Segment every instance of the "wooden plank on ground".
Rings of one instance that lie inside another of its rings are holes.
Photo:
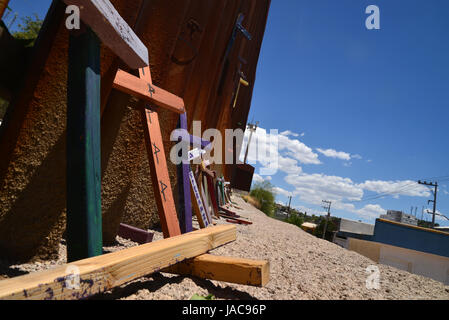
[[[227,214],[227,215],[236,216],[238,215],[234,212],[226,208],[222,207],[220,207],[220,210]]]
[[[269,281],[269,262],[262,260],[255,260],[217,256],[214,256],[209,254],[205,254],[195,258],[179,263],[161,271],[164,272],[183,275],[189,275],[205,279],[255,286],[265,286]]]
[[[100,39],[102,43],[108,47],[127,64],[130,68],[135,69],[141,68],[149,65],[149,57],[147,48],[137,36],[131,28],[120,15],[109,0],[63,0],[68,5],[76,5],[80,10],[80,19],[93,30]]]
[[[159,88],[152,84],[151,79],[148,81],[130,74],[122,70],[118,70],[113,85],[114,88],[143,100],[157,105],[179,114],[185,113],[185,109],[183,99],[160,88]],[[143,70],[139,69],[141,74]],[[145,69],[149,71],[149,67]]]
[[[119,227],[118,234],[118,236],[122,237],[122,238],[131,240],[140,244],[144,244],[152,242],[154,235],[154,234],[144,230],[131,226],[121,223]]]
[[[230,223],[238,224],[243,225],[252,225],[253,223],[249,221],[244,220],[237,218],[227,218],[226,221]]]
[[[38,300],[51,299],[55,300],[64,299],[81,299],[110,289],[146,275],[153,273],[177,263],[203,254],[217,247],[236,240],[236,226],[226,226],[222,225],[196,231],[186,234],[100,256],[90,258],[44,271],[0,281],[0,299],[7,300],[23,299]],[[79,287],[77,288],[77,276],[74,276],[74,269],[79,276]]]

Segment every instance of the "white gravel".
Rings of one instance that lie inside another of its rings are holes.
[[[96,299],[126,299],[131,300],[166,299],[189,299],[195,294],[205,295],[212,294],[218,299],[261,299],[268,300],[285,299],[289,300],[312,299],[438,299],[449,300],[449,287],[437,281],[383,265],[379,265],[367,258],[331,243],[308,234],[297,227],[268,217],[263,213],[243,201],[239,196],[232,198],[242,210],[233,208],[238,214],[252,221],[253,225],[237,225],[237,241],[213,250],[210,254],[245,258],[270,260],[270,282],[266,287],[260,288],[160,273],[144,277],[93,298]],[[40,262],[31,264],[11,265],[0,261],[0,279],[2,274],[13,276],[48,268],[65,263],[65,244],[61,244],[59,261]],[[367,278],[366,268],[371,265],[376,265],[380,270],[380,290],[367,289],[365,282]],[[105,248],[106,253],[137,245],[130,241],[117,237],[118,245]],[[163,238],[161,232],[155,231],[154,242]],[[220,224],[226,222],[221,219]]]

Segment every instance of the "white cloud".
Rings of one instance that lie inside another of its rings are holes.
[[[418,184],[417,182],[409,180],[403,181],[366,181],[358,186],[361,188],[378,193],[386,193],[391,194],[397,199],[400,195],[405,196],[429,197],[431,193],[427,187]]]
[[[376,204],[377,205],[369,204],[364,207],[360,209],[352,211],[363,218],[367,219],[368,220],[373,220],[377,218],[382,214],[386,214],[387,210],[383,209],[380,205]]]
[[[278,164],[279,166],[279,170],[280,170],[288,174],[298,174],[302,172],[302,168],[298,166],[298,161],[294,159],[281,156],[279,156]]]
[[[295,187],[294,194],[299,196],[302,201],[313,204],[321,204],[321,200],[326,200],[343,202],[343,200],[355,201],[360,200],[363,196],[363,190],[350,179],[336,176],[328,176],[321,174],[303,174],[299,175],[289,175],[284,179],[287,183]]]
[[[299,134],[292,132],[289,130],[285,131],[284,131],[280,133],[280,135],[287,136],[299,137]]]
[[[285,151],[285,154],[295,159],[304,164],[321,164],[321,162],[318,158],[318,154],[314,153],[312,149],[303,143],[296,139],[289,139],[288,137],[280,135],[279,138],[279,151]]]
[[[363,157],[361,155],[357,154],[353,155],[351,155],[351,158],[359,160],[363,159]]]
[[[252,138],[248,154],[248,163],[253,164],[258,163],[265,167],[276,168],[288,174],[300,174],[302,170],[298,163],[307,164],[322,164],[318,158],[318,154],[314,153],[312,149],[296,139],[289,138],[286,134],[293,134],[289,131],[285,131],[279,135],[267,134],[266,130],[262,128],[257,128],[256,132],[254,132]],[[246,130],[239,160],[243,161],[247,145],[249,138],[250,132]]]
[[[323,216],[327,215],[327,212],[322,210],[320,211],[316,211],[318,210],[307,207],[303,206],[299,205],[301,206],[293,206],[293,208],[303,213],[306,212],[308,216],[314,215],[316,216],[320,215]]]
[[[327,157],[340,159],[349,161],[351,159],[351,155],[348,153],[340,151],[337,151],[333,149],[326,149],[326,150],[319,148],[316,149],[316,150],[321,153],[325,156]]]
[[[276,194],[281,195],[285,195],[283,196],[288,197],[292,196],[292,193],[286,190],[279,187],[274,187],[273,190]]]
[[[253,182],[259,183],[257,182],[263,182],[264,180],[264,178],[258,174],[256,173],[254,173],[253,178]]]

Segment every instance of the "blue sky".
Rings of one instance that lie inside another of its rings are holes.
[[[412,180],[449,175],[448,125],[449,115],[449,42],[446,37],[449,32],[449,1],[407,1],[359,0],[279,1],[273,0],[257,72],[257,79],[249,118],[259,121],[261,128],[295,132],[299,137],[289,136],[290,142],[297,140],[318,156],[320,164],[301,162],[296,152],[297,165],[303,171],[297,176],[281,172],[269,178],[274,185],[293,194],[292,204],[297,207],[306,207],[312,211],[322,211],[319,205],[320,199],[332,198],[340,209],[331,210],[334,215],[373,222],[379,208],[401,210],[410,212],[411,206],[418,207],[418,216],[431,197],[426,188],[408,184]],[[370,3],[380,7],[381,30],[367,30],[365,9]],[[447,215],[449,204],[446,182],[441,181],[437,202],[439,211]],[[352,202],[348,198],[368,199],[382,192],[392,192],[403,191],[374,201]],[[279,202],[287,203],[286,192],[281,192],[277,198]],[[346,154],[357,155],[348,161]],[[343,152],[337,155],[327,149]],[[325,152],[328,156],[318,152],[318,148]],[[444,219],[440,224],[449,225]],[[340,156],[334,159],[328,155]]]
[[[321,200],[333,200],[332,215],[371,222],[384,210],[392,209],[410,212],[411,207],[418,207],[418,217],[431,196],[428,188],[411,183],[419,179],[441,176],[437,210],[449,216],[449,198],[447,185],[449,176],[448,124],[449,116],[449,18],[449,2],[444,0],[419,1],[415,0],[356,0],[273,0],[259,62],[253,99],[249,119],[258,120],[262,129],[277,129],[284,134],[280,137],[280,171],[268,178],[277,188],[279,202],[287,203],[287,194],[293,194],[292,205],[316,214],[322,211],[320,204]],[[10,6],[20,17],[36,12],[43,18],[51,0],[12,0]],[[365,8],[372,3],[380,8],[380,30],[367,30]],[[388,196],[367,201],[360,201],[384,194]],[[436,219],[439,224],[449,225],[447,221]],[[264,132],[259,130],[256,137]],[[260,170],[261,163],[255,165]]]
[[[9,7],[12,9],[8,16],[4,19],[7,26],[13,21],[12,18],[17,12],[17,18],[11,27],[11,30],[16,30],[18,25],[21,21],[20,17],[21,18],[26,16],[33,15],[34,13],[38,14],[39,18],[44,19],[48,9],[52,1],[50,0],[10,0]],[[5,16],[7,13],[5,11]]]

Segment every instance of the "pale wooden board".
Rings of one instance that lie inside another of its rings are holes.
[[[80,9],[80,19],[94,31],[104,45],[109,48],[127,64],[130,68],[135,69],[141,68],[149,65],[149,57],[147,48],[137,36],[131,28],[112,5],[109,0],[63,0],[68,5],[77,5]]]
[[[204,205],[202,201],[199,189],[196,181],[195,176],[192,170],[190,170],[189,175],[190,182],[191,188],[191,196],[193,208],[196,216],[197,216],[198,222],[201,228],[207,228],[210,224],[208,220],[207,213],[205,212]]]
[[[185,113],[185,108],[183,99],[177,96],[157,87],[150,82],[141,79],[122,70],[118,70],[113,84],[113,88],[134,96],[145,101],[150,102],[174,112],[181,114]]]
[[[217,256],[206,254],[202,255],[162,270],[162,272],[184,275],[189,275],[205,279],[221,281],[225,282],[255,286],[265,286],[269,281],[269,262],[264,260],[255,260]]]
[[[35,300],[52,299],[78,299],[109,290],[115,287],[143,276],[150,274],[177,263],[203,254],[217,247],[236,240],[236,226],[221,225],[162,240],[112,253],[75,262],[48,270],[6,280],[0,281],[0,299],[31,299]],[[80,286],[79,290],[67,289],[66,282],[69,274],[65,272],[69,266],[78,268],[80,276]]]

